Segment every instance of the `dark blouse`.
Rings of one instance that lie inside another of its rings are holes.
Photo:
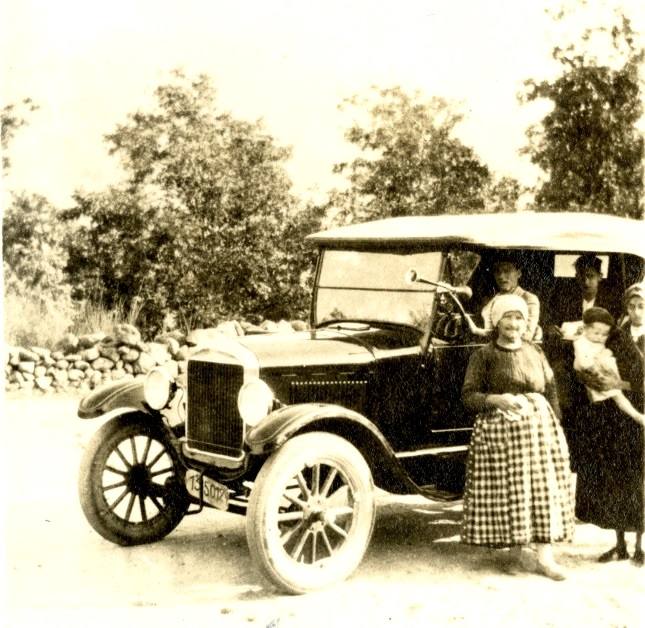
[[[488,394],[521,394],[534,392],[543,394],[552,407],[556,415],[560,418],[560,410],[552,371],[542,351],[535,344],[523,343],[521,347],[516,349],[506,349],[492,342],[473,353],[470,359],[462,390],[462,399],[465,407],[472,412],[479,412],[490,408],[484,400]]]
[[[630,390],[624,392],[629,399],[633,405],[643,411],[643,402],[645,381],[644,374],[645,360],[642,347],[643,337],[639,338],[638,344],[634,342],[630,334],[629,321],[623,327],[616,330],[611,334],[606,346],[612,351],[617,362],[618,369],[622,379],[630,384]]]

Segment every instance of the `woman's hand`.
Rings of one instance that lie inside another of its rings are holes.
[[[515,395],[508,393],[503,394],[491,394],[486,396],[486,403],[490,406],[506,412],[517,412],[523,409],[523,406]]]
[[[597,369],[588,369],[586,370],[576,371],[576,375],[577,379],[587,386],[595,390],[602,392],[612,389],[630,390],[629,384],[621,380],[615,373]]]

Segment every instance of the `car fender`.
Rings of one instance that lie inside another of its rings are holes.
[[[143,411],[150,415],[151,411],[144,402],[143,379],[136,379],[125,382],[112,382],[99,387],[87,395],[80,401],[77,413],[79,418],[86,419],[96,418],[114,410],[114,415],[135,411]]]
[[[300,433],[318,430],[336,434],[348,440],[364,455],[379,485],[391,492],[402,493],[418,492],[418,488],[410,478],[395,456],[395,452],[381,432],[369,419],[357,412],[336,404],[304,403],[283,407],[271,413],[259,424],[248,431],[245,440],[252,454],[257,455],[267,455],[278,449],[293,436]]]

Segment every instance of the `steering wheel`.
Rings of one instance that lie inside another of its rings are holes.
[[[431,331],[434,337],[447,341],[454,340],[461,337],[463,333],[463,317],[452,302],[449,297],[440,294]]]

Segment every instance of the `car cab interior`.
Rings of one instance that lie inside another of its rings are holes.
[[[559,298],[564,298],[577,292],[578,284],[575,275],[574,262],[581,253],[523,249],[512,251],[513,257],[521,272],[519,283],[520,287],[538,296],[540,303],[540,325],[543,329],[550,324],[549,312],[550,304]],[[484,306],[494,295],[497,290],[493,273],[494,261],[509,255],[509,250],[482,249],[477,251],[457,251],[449,253],[445,273],[445,280],[451,283],[461,280],[472,289],[472,297],[467,300],[459,298],[466,313],[470,314],[477,325],[483,325],[481,313]],[[621,296],[627,287],[643,278],[643,263],[641,258],[627,254],[601,254],[603,285],[605,291],[620,311]]]

